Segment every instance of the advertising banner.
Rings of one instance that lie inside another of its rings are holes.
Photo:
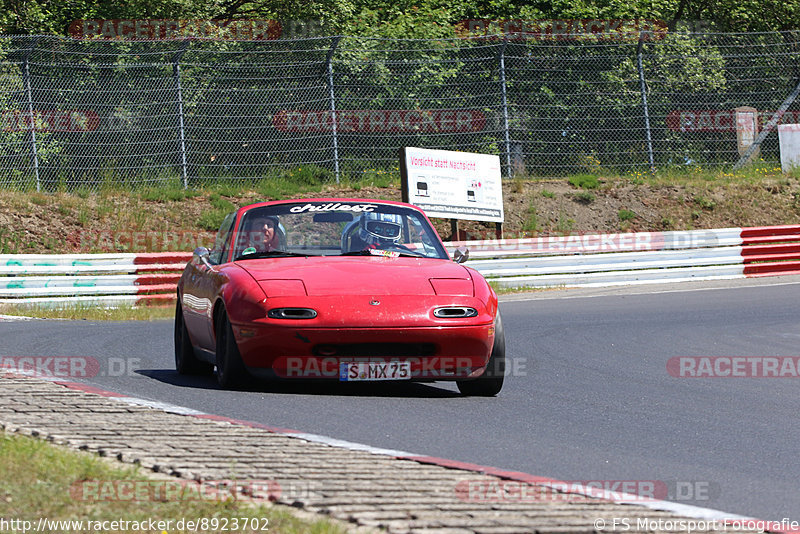
[[[408,147],[403,147],[401,151],[401,175],[404,200],[421,208],[431,217],[497,222],[502,223],[504,219],[501,172],[499,155],[493,155]]]

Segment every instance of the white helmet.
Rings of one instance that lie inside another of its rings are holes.
[[[397,214],[393,214],[369,212],[362,214],[359,222],[359,238],[369,245],[379,245],[391,243],[395,243],[400,239],[402,232],[402,217]]]

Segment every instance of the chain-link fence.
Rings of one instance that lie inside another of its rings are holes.
[[[41,36],[0,37],[0,105],[3,111],[0,187],[37,187],[45,190],[95,188],[104,183],[141,185],[169,183],[189,186],[221,180],[255,181],[280,175],[315,181],[351,180],[367,173],[397,173],[399,146],[413,146],[500,154],[505,175],[557,176],[603,169],[622,173],[653,168],[733,166],[742,159],[741,129],[733,109],[751,106],[761,118],[758,132],[751,132],[765,161],[779,160],[776,129],[767,124],[781,110],[780,122],[800,122],[800,104],[793,101],[800,89],[800,34],[646,34],[630,39],[543,39],[502,36],[477,39],[411,40],[341,37],[262,41],[87,41]]]

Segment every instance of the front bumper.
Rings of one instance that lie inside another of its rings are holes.
[[[234,325],[234,333],[244,363],[253,374],[302,379],[318,378],[325,379],[338,379],[341,362],[366,361],[402,361],[410,363],[412,380],[453,380],[481,375],[488,362],[494,339],[494,325],[490,323],[476,325],[382,328],[313,328],[284,327],[271,324]]]

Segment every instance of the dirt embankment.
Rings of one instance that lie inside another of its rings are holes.
[[[504,183],[505,222],[503,228],[506,237],[564,234],[578,232],[612,233],[630,231],[656,231],[789,224],[800,223],[800,182],[795,178],[778,175],[755,181],[721,182],[698,180],[672,184],[639,183],[622,179],[602,181],[589,188],[572,185],[566,180],[529,181],[509,180]],[[191,193],[187,195],[129,194],[109,194],[83,195],[0,192],[0,253],[44,253],[183,250],[210,244],[215,228],[226,211],[236,206],[267,199],[256,192],[222,193]],[[399,188],[364,188],[329,187],[322,191],[298,195],[311,197],[332,196],[369,198],[400,199]],[[461,220],[459,226],[469,239],[490,238],[495,234],[494,225]],[[451,237],[449,220],[435,220],[437,229],[445,240]]]

